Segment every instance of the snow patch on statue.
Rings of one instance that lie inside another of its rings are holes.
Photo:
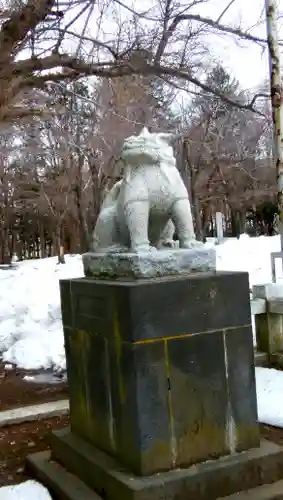
[[[129,136],[124,142],[121,153],[121,160],[124,166],[123,179],[115,184],[104,200],[94,231],[91,250],[97,252],[146,252],[176,246],[173,237],[175,228],[179,239],[179,248],[191,248],[201,245],[195,238],[190,204],[187,191],[177,168],[171,143],[174,138],[174,134],[164,133],[150,133],[145,127],[139,136]]]

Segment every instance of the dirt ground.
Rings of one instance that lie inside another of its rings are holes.
[[[283,446],[283,429],[281,428],[277,428],[265,425],[260,425],[261,433],[262,438],[266,439],[275,443],[279,445]]]
[[[32,422],[0,428],[0,486],[22,482],[23,480],[27,479],[26,473],[24,468],[26,456],[33,452],[48,449],[48,436],[51,431],[68,425],[68,416],[59,417]],[[63,381],[55,384],[36,383],[24,380],[25,375],[32,379],[38,372],[30,372],[8,368],[4,364],[0,364],[0,411],[36,404],[39,404],[68,398],[68,390],[67,383]]]
[[[65,382],[53,384],[40,384],[24,380],[24,376],[32,377],[39,374],[36,372],[27,372],[23,370],[5,369],[5,365],[1,364],[0,367],[0,411],[30,405],[54,401],[55,400],[68,398],[68,392],[67,383]]]
[[[37,451],[45,450],[49,448],[48,437],[51,431],[57,429],[65,427],[69,422],[69,418],[65,415],[64,417],[48,419],[43,421],[39,421],[10,426],[0,429],[0,486],[11,484],[19,483],[29,478],[25,469],[25,460],[27,455]],[[278,429],[266,426],[261,426],[261,433],[263,437],[281,445],[283,444],[283,429]]]
[[[67,416],[43,420],[0,428],[0,487],[5,485],[19,483],[28,479],[27,473],[25,469],[25,460],[27,455],[37,451],[42,451],[49,448],[48,439],[49,434],[53,430],[62,428],[68,425],[69,419]]]

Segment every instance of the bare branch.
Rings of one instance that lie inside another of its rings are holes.
[[[43,21],[50,12],[55,3],[55,0],[29,0],[25,6],[21,10],[13,12],[10,17],[2,26],[0,32],[0,61],[3,63],[11,58],[11,56],[15,51],[19,45],[24,39],[29,31],[33,29],[42,21]]]
[[[234,28],[227,25],[224,25],[210,18],[203,17],[199,15],[185,14],[180,16],[176,16],[172,24],[173,25],[171,29],[174,30],[180,22],[188,20],[193,20],[201,23],[211,27],[218,31],[231,34],[243,39],[259,43],[267,44],[267,40],[263,38],[254,36],[247,32],[243,31],[238,28]]]
[[[157,64],[150,64],[146,63],[139,68],[134,68],[127,62],[116,65],[112,62],[101,64],[89,64],[70,57],[66,55],[54,55],[41,59],[37,59],[30,62],[33,64],[33,70],[47,68],[51,69],[60,66],[69,68],[74,71],[74,77],[85,74],[90,75],[94,75],[107,78],[126,76],[137,74],[146,75],[169,76],[181,79],[189,82],[205,91],[218,97],[232,106],[253,111],[260,112],[254,109],[255,102],[259,95],[248,104],[231,99],[217,90],[207,85],[186,71],[179,68],[168,67]],[[53,75],[49,74],[41,78],[41,84],[45,77],[47,81],[52,81]],[[67,79],[71,77],[71,74],[66,74]],[[58,74],[54,76],[58,79]],[[64,79],[64,73],[61,78]]]
[[[231,6],[235,1],[236,0],[230,0],[230,1],[221,13],[217,19],[216,22],[219,23],[222,18],[227,12]]]

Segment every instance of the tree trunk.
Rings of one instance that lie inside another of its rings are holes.
[[[240,232],[241,234],[245,233],[246,229],[246,211],[241,210],[242,211],[239,214],[240,223],[239,221],[240,228]]]
[[[42,223],[40,220],[39,225],[40,243],[40,256],[41,258],[45,258],[46,256],[46,243],[45,239],[44,228]]]
[[[237,237],[237,239],[240,235],[240,231],[239,222],[237,211],[231,208],[231,227],[232,237]]]
[[[2,251],[2,263],[5,264],[10,264],[11,262],[11,255],[9,241],[10,218],[9,215],[10,215],[9,210],[10,209],[9,204],[9,197],[7,187],[4,192],[4,200],[3,221],[3,229],[2,234],[3,232]]]
[[[91,156],[89,159],[89,167],[91,175],[92,183],[92,190],[93,214],[91,224],[92,228],[93,228],[100,210],[102,199],[102,193],[100,189],[99,188],[98,169],[96,165],[96,161]]]
[[[228,206],[227,202],[225,198],[224,209],[224,218],[225,222],[224,229],[224,236],[227,236],[228,232],[229,218],[229,204]]]
[[[197,175],[193,166],[190,161],[188,156],[187,147],[186,143],[184,143],[183,150],[183,162],[188,166],[184,169],[183,175],[184,181],[186,184],[185,174],[189,173],[189,185],[190,199],[192,207],[192,211],[195,222],[195,229],[196,239],[202,241],[204,236],[203,232],[203,228],[201,216],[200,205],[199,199],[195,189]]]
[[[56,230],[56,244],[58,260],[57,264],[65,264],[65,260],[64,249],[62,234],[63,230],[62,225],[63,224],[57,223]]]
[[[75,193],[77,211],[79,227],[80,252],[82,253],[88,250],[88,233],[87,224],[85,218],[81,201],[82,199],[81,187],[78,182],[74,189]]]
[[[23,241],[20,239],[17,244],[16,251],[16,252],[18,256],[18,260],[21,261],[23,260]]]
[[[9,246],[9,232],[6,228],[3,233],[4,233],[3,236],[2,255],[2,263],[5,264],[10,264],[11,262],[11,258]]]
[[[205,204],[203,210],[202,222],[203,234],[203,241],[206,241],[206,239],[209,234],[210,213],[210,212],[208,204]]]
[[[203,231],[201,215],[200,208],[200,204],[198,196],[194,193],[194,202],[192,206],[192,208],[194,213],[195,221],[195,225],[196,239],[202,241],[203,237]]]

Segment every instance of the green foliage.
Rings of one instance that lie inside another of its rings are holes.
[[[219,64],[208,74],[208,75],[204,83],[213,90],[215,90],[227,98],[239,100],[239,98],[243,101],[243,96],[240,90],[238,81],[233,78],[225,68]],[[203,93],[197,96],[193,102],[197,109],[199,114],[208,113],[212,114],[216,119],[236,109],[231,107],[232,106],[213,93]]]

